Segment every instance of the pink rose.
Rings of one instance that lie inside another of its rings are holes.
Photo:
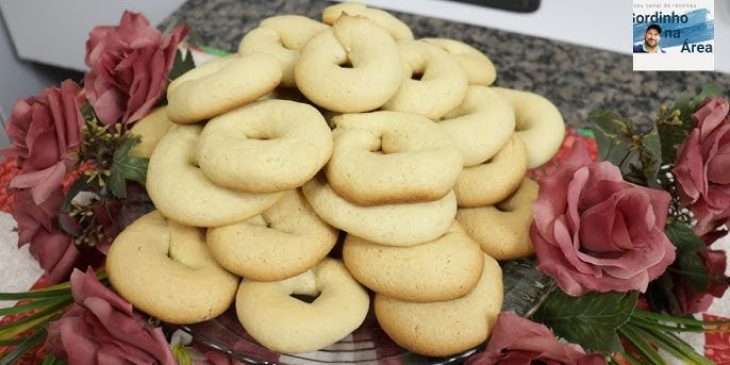
[[[533,206],[534,219],[530,232],[539,263],[538,268],[554,278],[565,293],[576,296],[592,291],[606,292],[611,291],[646,290],[649,282],[662,274],[675,258],[675,248],[663,232],[671,198],[668,193],[625,182],[618,167],[608,162],[595,163],[591,161],[588,151],[583,143],[577,143],[567,161],[552,175],[540,180],[540,194]]]
[[[60,88],[48,88],[43,90],[40,95],[17,101],[14,106],[6,131],[12,142],[12,146],[1,152],[6,157],[16,157],[22,173],[10,180],[10,188],[30,188],[35,204],[41,204],[61,185],[68,168],[73,164],[73,153],[77,151],[82,139],[81,129],[84,122],[80,110],[83,100],[80,87],[71,80],[63,81]]]
[[[64,198],[64,196],[59,186],[41,205],[36,205],[32,198],[29,190],[21,190],[16,195],[16,200],[11,209],[11,213],[18,224],[19,245],[30,244],[29,251],[38,261],[41,267],[45,270],[47,283],[52,285],[67,279],[69,274],[76,263],[80,255],[71,237],[60,230],[57,223],[57,215]]]
[[[491,365],[495,364],[508,365],[527,365],[531,364],[562,365],[603,365],[607,364],[604,356],[599,353],[586,354],[579,345],[560,343],[546,326],[531,321],[511,313],[502,312],[499,316],[492,335],[484,352],[476,354],[466,361],[466,365]]]
[[[678,183],[681,202],[684,207],[689,207],[697,220],[694,230],[700,237],[727,222],[730,217],[730,118],[728,114],[730,107],[726,98],[714,97],[705,102],[692,117],[697,124],[685,141],[679,148],[674,173]]]
[[[93,270],[89,269],[86,273],[76,270],[71,274],[71,288],[75,303],[61,318],[49,324],[48,335],[45,345],[46,349],[58,357],[67,360],[70,365],[115,364],[177,364],[160,327],[153,328],[148,325],[143,317],[133,312],[132,306],[97,280]]]
[[[183,26],[175,27],[169,36],[163,38],[160,32],[150,25],[147,19],[141,14],[125,11],[118,26],[101,26],[93,28],[87,41],[85,63],[91,68],[85,77],[85,91],[100,120],[107,125],[121,122],[128,125],[142,118],[160,101],[167,84],[168,74],[173,65],[178,44],[188,34],[188,28]]]

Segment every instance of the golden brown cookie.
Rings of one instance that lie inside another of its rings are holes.
[[[297,188],[313,177],[329,160],[332,150],[332,133],[323,117],[315,108],[308,104],[284,100],[264,100],[247,105],[211,119],[205,126],[200,136],[197,152],[197,160],[201,170],[207,178],[219,185],[233,189],[255,193],[269,193]]]
[[[483,254],[478,244],[465,233],[456,221],[446,234],[433,241],[410,247],[397,247],[380,245],[352,235],[346,237],[343,249],[343,259],[349,271],[359,282],[376,292],[392,298],[415,302],[427,302],[448,300],[460,297],[472,290],[481,276],[483,265]]]
[[[411,351],[428,356],[447,356],[462,352],[483,343],[490,335],[502,307],[503,297],[502,273],[499,264],[491,257],[484,255],[484,267],[476,287],[464,296],[453,300],[425,303],[409,302],[391,298],[377,293],[374,300],[375,315],[383,330],[399,345]]]
[[[511,103],[514,110],[516,123],[516,132],[526,144],[528,153],[528,168],[531,169],[542,165],[551,159],[557,152],[562,143],[565,133],[564,121],[560,112],[555,105],[542,96],[534,93],[503,88],[495,87],[495,91]]]
[[[454,143],[436,124],[425,117],[413,114],[398,112],[381,111],[369,113],[337,115],[333,120],[337,127],[333,132],[334,148],[332,156],[325,169],[330,184],[335,192],[349,201],[364,206],[433,201],[441,199],[451,191],[462,169],[462,157]]]
[[[195,125],[177,125],[172,128],[158,144],[150,159],[146,182],[147,191],[156,208],[164,215],[178,222],[199,227],[215,227],[245,220],[262,212],[274,205],[283,193],[256,194],[237,191],[216,185],[204,176],[197,165],[195,156],[202,127]]]
[[[299,274],[309,269],[324,258],[336,243],[339,232],[320,219],[308,204],[299,190],[293,190],[286,193],[277,204],[260,215],[240,223],[207,229],[207,242],[213,255],[220,264],[228,270],[246,279],[258,281],[271,281],[282,280]]]
[[[532,222],[532,204],[537,198],[539,190],[538,184],[529,178],[525,178],[517,191],[506,200],[493,206],[470,208],[459,208],[456,219],[461,223],[468,234],[480,244],[484,252],[498,260],[508,260],[526,257],[535,253],[529,234],[530,226]]]
[[[205,242],[203,231],[197,228],[179,224],[162,216],[159,212],[154,211],[140,218],[124,229],[115,239],[109,250],[106,260],[106,272],[115,291],[137,308],[154,317],[166,322],[176,324],[188,324],[204,321],[215,317],[224,312],[232,303],[238,286],[238,278],[221,268],[211,255]]]
[[[433,120],[437,120],[461,104],[467,92],[467,81],[464,73],[453,58],[443,50],[433,45],[418,41],[404,41],[398,43],[404,71],[402,83],[397,93],[384,105],[382,109],[411,113],[421,115]]]
[[[414,38],[412,32],[408,26],[388,12],[379,9],[369,8],[364,4],[355,2],[349,2],[332,5],[327,7],[323,10],[322,19],[325,24],[333,24],[344,14],[354,16],[361,16],[367,18],[386,30],[396,41],[411,40]]]
[[[334,192],[320,173],[315,178],[304,185],[302,190],[307,200],[320,217],[331,225],[347,232],[377,243],[394,246],[410,246],[434,240],[443,235],[447,231],[454,219],[456,208],[456,200],[453,192],[448,194],[442,199],[430,202],[394,204],[364,207],[351,203]]]
[[[164,106],[155,109],[140,120],[136,122],[129,132],[140,137],[140,143],[134,146],[130,153],[133,156],[149,158],[160,139],[165,135],[173,124],[166,116],[166,107]]]
[[[282,72],[282,78],[281,85],[285,87],[294,87],[294,65],[299,56],[299,52],[310,39],[318,33],[329,28],[327,25],[303,16],[293,15],[284,15],[267,18],[260,23],[259,27],[246,34],[239,44],[238,53],[244,55],[257,52],[270,54],[281,64]]]
[[[167,115],[170,120],[176,123],[195,123],[215,116],[244,105],[257,99],[273,90],[280,83],[282,75],[281,68],[277,60],[273,56],[263,53],[252,53],[245,56],[236,54],[210,61],[185,73],[169,84],[167,91],[168,104]]]
[[[451,39],[439,38],[424,38],[422,41],[435,45],[443,49],[453,56],[459,63],[467,78],[470,85],[480,85],[487,86],[492,84],[496,78],[496,70],[494,64],[484,53],[465,43]]]
[[[369,308],[369,294],[352,277],[341,262],[333,259],[326,259],[312,269],[292,278],[274,282],[259,282],[244,280],[240,285],[236,299],[236,311],[239,320],[248,333],[259,343],[271,350],[283,353],[298,353],[315,351],[333,344],[346,336],[361,325],[365,318]],[[295,294],[318,297],[311,304],[291,296]]]
[[[396,93],[401,83],[402,71],[398,48],[392,37],[384,30],[366,18],[345,15],[338,18],[330,30],[324,31],[313,37],[301,51],[295,66],[295,82],[300,91],[315,104],[328,110],[345,113],[370,111],[381,107]]]
[[[494,157],[481,165],[464,168],[454,188],[457,198],[458,205],[463,208],[484,206],[496,204],[510,196],[521,184],[527,169],[527,152],[523,141],[518,135],[514,134]]]
[[[452,138],[462,153],[465,167],[477,166],[488,160],[500,150],[514,133],[515,123],[514,111],[508,101],[501,97],[490,88],[482,86],[469,86],[466,96],[460,105],[445,115],[443,119],[437,122],[438,126]]]

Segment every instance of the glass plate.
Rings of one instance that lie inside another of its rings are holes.
[[[214,350],[225,353],[238,360],[252,364],[304,365],[323,364],[371,364],[384,365],[397,364],[401,365],[416,364],[442,364],[459,363],[480,350],[483,345],[453,356],[441,358],[425,357],[406,350],[395,344],[379,326],[371,311],[362,326],[346,337],[333,345],[315,352],[296,354],[282,354],[270,351],[257,343],[242,327],[237,319],[234,307],[211,321],[178,327],[193,336],[195,341]],[[553,287],[552,280],[534,268],[534,259],[502,262],[505,297],[502,311],[510,311],[523,316],[528,316],[537,309]]]

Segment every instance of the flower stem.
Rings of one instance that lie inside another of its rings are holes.
[[[640,317],[646,319],[669,322],[680,324],[695,326],[711,326],[730,325],[730,320],[722,321],[702,321],[694,319],[672,316],[649,312],[637,309],[635,309],[632,314],[632,317]]]
[[[68,299],[61,301],[42,310],[30,316],[6,324],[0,327],[0,339],[9,339],[33,327],[39,323],[48,322],[53,316],[58,315],[59,310],[65,307],[71,303],[74,299],[68,298]]]
[[[59,300],[54,298],[55,299],[48,299],[40,300],[12,307],[4,308],[0,309],[0,316],[5,316],[5,315],[21,313],[45,307],[59,302]]]
[[[642,336],[629,326],[622,326],[617,331],[636,348],[647,361],[652,365],[668,365],[651,346],[650,344],[646,342]]]
[[[631,317],[629,323],[638,327],[639,327],[656,331],[671,332],[682,332],[705,333],[726,333],[730,332],[730,328],[726,329],[712,328],[706,328],[699,326],[686,327],[686,325],[678,326],[672,326],[639,317]]]
[[[47,332],[45,328],[35,332],[35,333],[28,337],[22,342],[0,359],[0,365],[8,365],[13,364],[17,360],[21,358],[25,353],[34,347],[42,342],[47,336]]]

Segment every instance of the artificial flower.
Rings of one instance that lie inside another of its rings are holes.
[[[603,365],[607,363],[603,355],[596,353],[587,354],[579,345],[560,343],[546,326],[507,312],[502,312],[499,316],[492,335],[484,352],[474,355],[466,361],[466,365],[491,365],[495,364],[508,365],[526,365],[535,364],[558,365]]]
[[[690,209],[697,221],[694,230],[700,236],[707,234],[728,221],[730,217],[730,117],[728,113],[730,106],[727,98],[713,97],[704,102],[692,117],[696,124],[694,128],[679,149],[674,173],[677,179],[682,206]]]
[[[176,26],[169,35],[165,37],[151,25],[142,14],[125,11],[118,26],[98,26],[92,30],[86,44],[85,62],[91,70],[85,76],[85,91],[100,120],[105,124],[113,124],[119,122],[129,125],[144,117],[151,109],[157,105],[166,90],[168,74],[174,63],[178,43],[188,34],[188,27]]]
[[[74,163],[74,154],[79,148],[82,138],[83,118],[79,110],[84,101],[79,85],[67,79],[59,88],[54,87],[44,89],[39,96],[23,99],[16,102],[8,122],[7,133],[13,145],[2,152],[5,157],[16,157],[21,173],[10,181],[10,188],[30,188],[34,202],[41,205],[61,184],[68,170]]]
[[[609,162],[592,163],[588,150],[583,143],[577,143],[569,159],[552,175],[540,180],[540,194],[533,206],[534,218],[530,233],[539,262],[538,268],[553,277],[566,294],[578,296],[590,291],[608,292],[613,291],[646,290],[649,282],[662,274],[675,259],[675,248],[663,232],[671,196],[666,192],[636,185],[624,181],[619,168]]]
[[[16,195],[16,199],[10,211],[18,225],[19,245],[29,244],[29,251],[37,260],[46,273],[46,279],[49,284],[54,284],[66,280],[73,267],[77,262],[80,255],[73,241],[73,238],[58,228],[57,217],[59,209],[64,199],[64,195],[59,186],[41,205],[35,204],[29,190],[21,190]]]
[[[85,273],[75,269],[71,276],[71,286],[74,302],[70,309],[59,319],[49,324],[48,335],[45,345],[46,349],[57,357],[68,361],[69,365],[116,364],[159,364],[174,365],[176,362],[160,327],[151,327],[143,317],[133,311],[132,305],[127,302],[101,283],[92,270],[88,269]]]

